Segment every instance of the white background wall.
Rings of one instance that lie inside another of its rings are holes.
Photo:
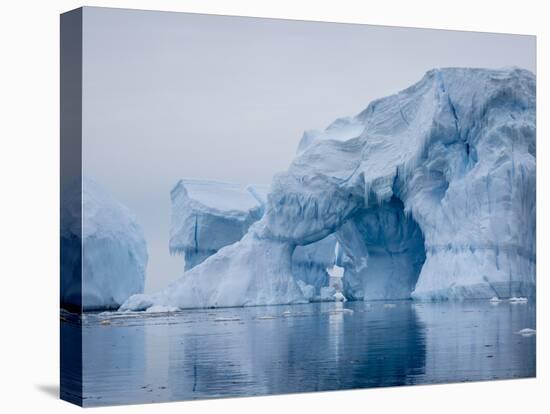
[[[54,398],[58,381],[58,261],[59,85],[59,13],[81,6],[79,1],[3,1],[0,16],[0,201],[0,275],[2,279],[0,321],[0,410],[10,413],[24,411],[46,413],[76,412],[77,408]],[[538,143],[538,207],[538,266],[537,379],[449,385],[407,387],[283,396],[106,408],[104,412],[154,413],[183,412],[239,412],[270,413],[306,411],[332,412],[336,411],[452,413],[475,412],[541,412],[550,405],[550,392],[547,317],[550,299],[549,284],[544,281],[549,268],[549,224],[544,212],[549,210],[547,192],[549,146],[544,137],[549,135],[550,89],[547,75],[550,71],[550,29],[543,1],[435,0],[393,1],[217,0],[176,1],[129,0],[125,1],[88,1],[85,5],[110,6],[222,14],[405,26],[534,34],[538,35]]]

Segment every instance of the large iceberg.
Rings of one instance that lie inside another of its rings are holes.
[[[344,294],[351,299],[390,299],[409,298],[427,300],[533,296],[535,289],[535,77],[531,72],[515,68],[500,70],[449,68],[431,70],[416,84],[394,95],[374,101],[361,113],[340,123],[345,130],[338,135],[338,123],[331,127],[329,133],[306,140],[287,172],[274,176],[263,217],[252,225],[240,241],[225,247],[185,274],[170,287],[150,297],[155,304],[180,307],[253,305],[296,302],[304,299],[292,274],[291,257],[297,246],[306,246],[333,235],[341,247],[340,265],[344,266]],[[363,125],[362,131],[355,137],[357,125]]]
[[[75,204],[67,203],[61,232],[62,254],[62,266],[70,267],[66,274],[73,277],[64,279],[61,288],[61,302],[68,305],[82,305],[83,310],[116,309],[131,295],[143,292],[148,255],[143,233],[132,213],[114,198],[95,181],[85,177],[82,181],[82,206],[80,206],[80,196],[74,197]],[[74,261],[78,257],[82,257],[82,262]],[[81,255],[73,249],[81,249]]]

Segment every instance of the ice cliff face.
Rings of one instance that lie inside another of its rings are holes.
[[[360,114],[341,123],[344,131],[338,134],[338,125],[333,125],[328,133],[306,140],[287,172],[274,177],[262,219],[251,226],[241,241],[223,249],[186,274],[171,287],[155,296],[156,302],[183,307],[275,303],[286,303],[300,299],[291,270],[290,257],[297,246],[306,246],[332,235],[339,241],[343,252],[339,260],[345,268],[344,280],[345,294],[356,299],[412,298],[422,300],[533,296],[535,288],[535,76],[520,69],[495,70],[450,68],[430,71],[418,83],[399,93],[373,102]],[[239,286],[238,296],[217,300],[209,292],[219,283],[226,287]],[[364,127],[354,138],[357,124]]]
[[[143,292],[146,266],[148,258],[145,240],[141,229],[130,211],[111,196],[95,181],[85,177],[82,183],[82,269],[75,269],[75,279],[62,286],[62,301],[66,303],[79,303],[78,299],[73,297],[76,293],[80,294],[80,290],[75,288],[80,281],[76,278],[82,276],[82,305],[85,310],[116,308],[131,295]],[[70,246],[77,246],[80,250],[80,244],[70,243],[78,232],[79,223],[67,219],[68,226],[62,230],[62,248],[68,249],[61,256],[68,259],[74,255],[69,254]],[[80,221],[80,213],[75,211],[74,217]]]

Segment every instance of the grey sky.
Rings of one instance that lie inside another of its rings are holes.
[[[515,65],[535,72],[535,37],[524,36],[295,21],[97,8],[84,8],[83,91],[83,173],[95,178],[117,198],[134,212],[144,230],[148,245],[149,257],[146,291],[155,291],[182,274],[183,259],[169,256],[168,241],[170,214],[169,191],[179,178],[196,178],[245,183],[269,183],[273,173],[287,169],[304,129],[322,129],[336,118],[359,113],[372,100],[398,91],[417,81],[431,68],[452,66],[500,68]]]

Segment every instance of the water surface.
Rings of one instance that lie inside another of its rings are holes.
[[[85,314],[82,327],[84,405],[89,406],[334,390],[373,387],[530,377],[535,376],[535,337],[516,334],[523,328],[535,328],[535,305],[504,302],[495,305],[485,301],[454,303],[418,303],[399,301],[390,303],[380,302],[316,303],[303,305],[180,311],[174,314]]]

